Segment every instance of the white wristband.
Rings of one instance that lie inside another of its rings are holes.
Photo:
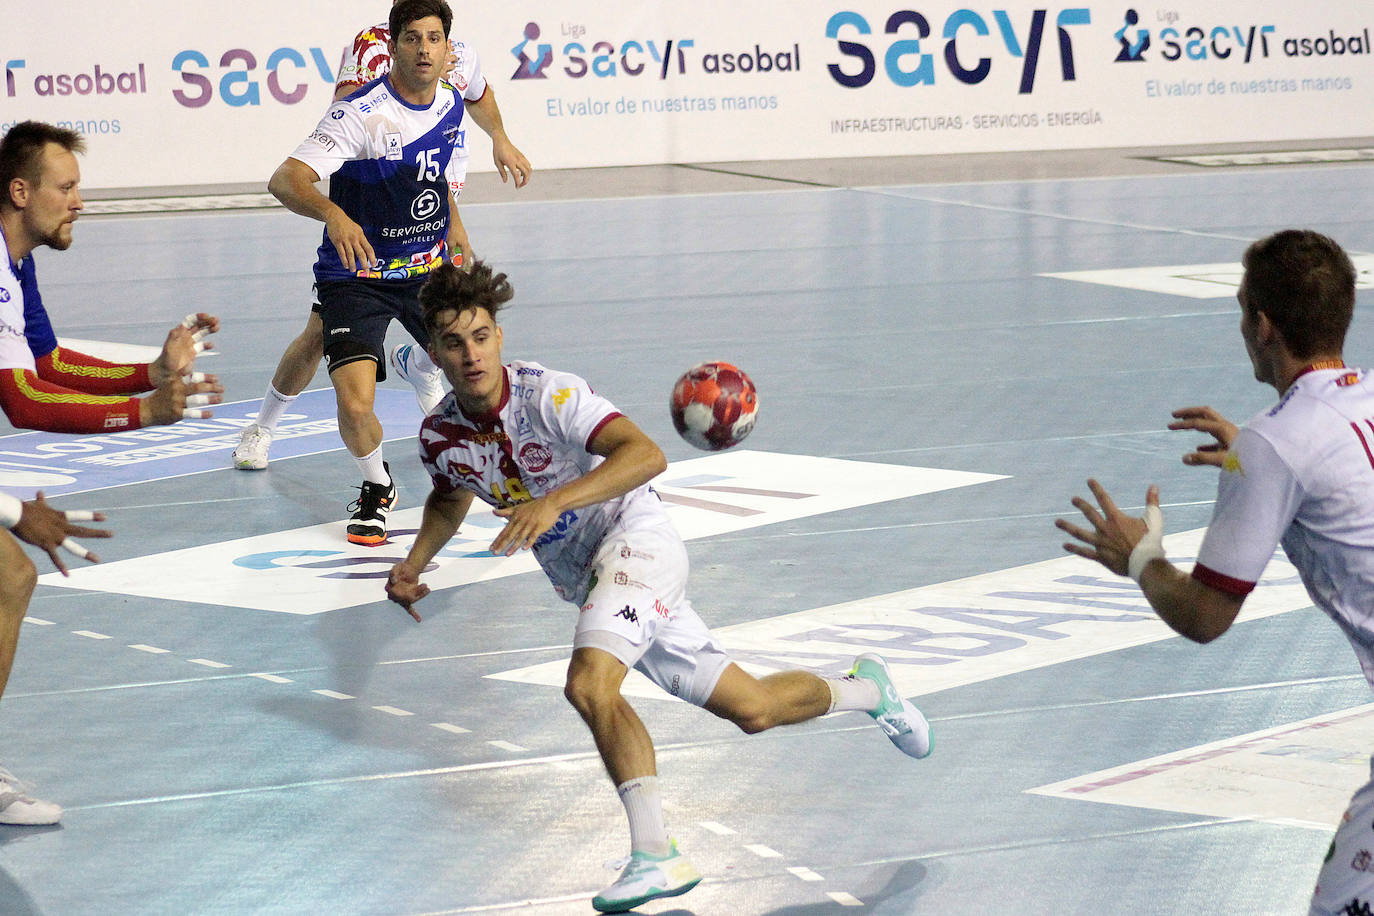
[[[1154,559],[1164,559],[1166,555],[1162,546],[1163,528],[1162,513],[1158,505],[1148,505],[1144,517],[1147,527],[1146,533],[1133,549],[1128,559],[1128,576],[1138,584],[1146,566]]]
[[[20,522],[22,515],[22,502],[17,498],[8,494],[0,493],[0,527],[11,529]]]

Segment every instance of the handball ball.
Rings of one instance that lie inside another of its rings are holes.
[[[671,416],[677,432],[691,445],[707,451],[717,451],[737,445],[746,438],[754,426],[758,410],[758,400],[754,384],[744,372],[733,365],[722,362],[705,362],[693,368],[681,376],[675,385],[670,400]]]

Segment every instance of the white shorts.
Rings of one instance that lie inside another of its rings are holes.
[[[578,619],[573,648],[598,648],[611,653],[625,665],[637,669],[665,691],[701,707],[706,703],[730,660],[685,596],[688,562],[685,546],[670,522],[628,530],[613,530],[602,544],[593,562],[593,579]]]
[[[1337,830],[1329,852],[1319,874],[1309,916],[1330,916],[1374,912],[1374,764],[1371,781],[1356,791]]]

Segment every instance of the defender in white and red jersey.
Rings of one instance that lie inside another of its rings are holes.
[[[1123,515],[1097,481],[1088,481],[1102,512],[1081,498],[1073,501],[1094,528],[1090,531],[1061,519],[1056,526],[1078,539],[1064,548],[1135,579],[1160,617],[1180,634],[1202,643],[1220,637],[1231,625],[1279,544],[1298,570],[1312,600],[1347,634],[1367,679],[1374,685],[1374,383],[1366,371],[1346,367],[1341,354],[1355,304],[1356,269],[1335,241],[1309,230],[1286,230],[1256,242],[1247,249],[1238,297],[1242,312],[1241,333],[1257,379],[1280,392],[1280,402],[1239,429],[1208,406],[1175,410],[1171,429],[1203,430],[1216,440],[1183,458],[1187,464],[1221,467],[1216,506],[1192,573],[1187,575],[1164,559],[1158,489],[1150,486],[1144,520]],[[1374,904],[1374,783],[1373,779],[1354,795],[1320,875],[1310,911],[1313,916],[1370,912]]]
[[[506,277],[478,260],[468,274],[447,263],[433,270],[420,293],[431,354],[454,388],[421,427],[420,456],[434,483],[414,545],[390,573],[386,594],[419,620],[413,605],[429,592],[418,576],[456,532],[476,496],[492,505],[507,523],[490,547],[498,555],[531,548],[561,597],[580,606],[565,693],[588,725],[630,820],[631,855],[619,879],[592,900],[598,911],[623,912],[652,899],[686,893],[701,879],[668,836],[663,818],[650,735],[619,690],[631,666],[671,693],[753,733],[841,710],[867,710],[901,751],[919,759],[931,751],[929,727],[921,713],[898,694],[881,657],[861,655],[847,678],[822,678],[805,671],[787,671],[756,680],[731,661],[686,598],[686,548],[648,482],[667,467],[663,453],[640,429],[578,376],[523,362],[501,364],[502,332],[494,317],[513,295]]]
[[[316,373],[323,354],[323,332],[317,301],[308,317],[306,328],[290,343],[280,358],[255,423],[244,429],[230,460],[239,470],[261,470],[267,467],[270,447],[279,420]],[[443,78],[458,91],[467,114],[490,136],[494,161],[503,181],[513,178],[517,187],[523,187],[531,173],[528,159],[509,141],[494,92],[483,76],[477,52],[471,45],[449,38]],[[383,78],[392,68],[390,22],[363,29],[344,51],[335,86],[334,101],[341,101],[371,81]],[[386,362],[416,389],[417,400],[426,414],[443,396],[442,376],[420,347],[406,342],[392,348]],[[469,161],[465,124],[460,125],[445,174],[455,204],[464,189]],[[451,211],[447,241],[450,258],[470,262],[475,255],[456,205]]]

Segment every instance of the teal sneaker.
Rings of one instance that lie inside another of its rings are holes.
[[[929,724],[923,715],[912,703],[900,696],[892,681],[890,671],[884,659],[877,655],[865,653],[856,657],[849,675],[870,680],[878,686],[881,698],[880,705],[869,713],[897,748],[909,756],[919,759],[927,757],[933,749],[933,738]]]
[[[670,850],[666,856],[658,857],[642,852],[633,852],[617,880],[592,899],[592,905],[598,911],[604,913],[617,913],[626,912],[651,900],[682,895],[694,888],[700,882],[702,875],[680,854],[675,841],[670,841]]]

